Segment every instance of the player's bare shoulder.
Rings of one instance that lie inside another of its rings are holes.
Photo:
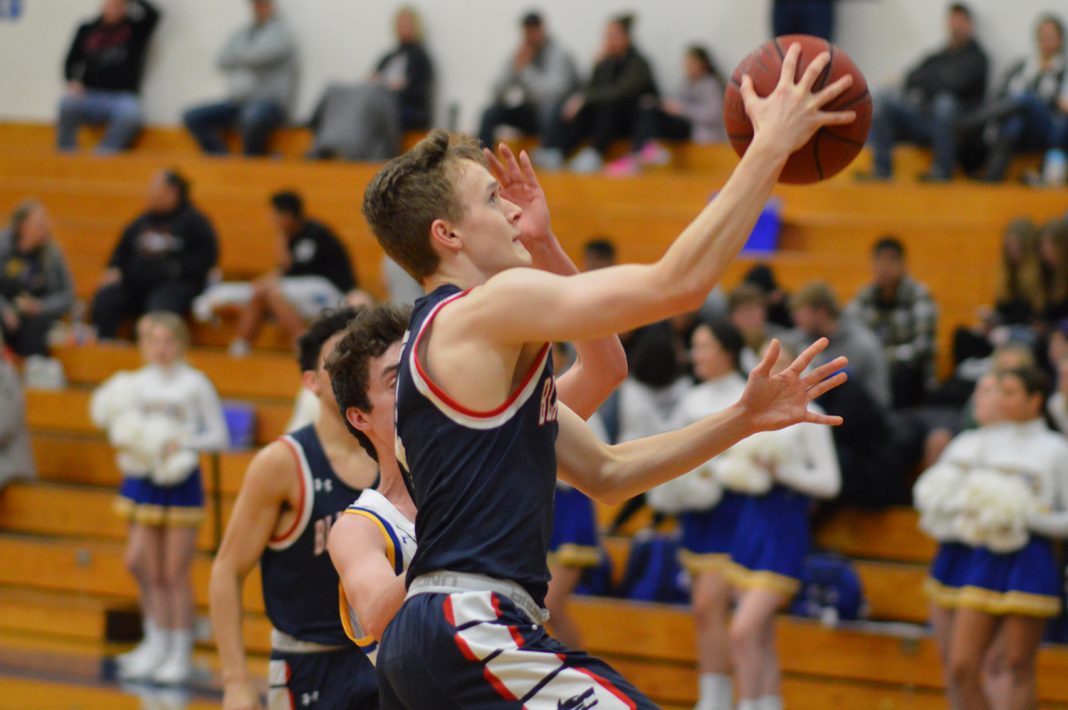
[[[300,486],[298,460],[291,444],[282,439],[278,439],[261,449],[252,459],[243,478],[241,489],[242,495],[253,495],[259,500],[265,502],[275,501],[288,503],[293,506],[297,505],[300,494]]]

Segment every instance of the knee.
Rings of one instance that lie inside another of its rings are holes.
[[[951,657],[949,663],[949,678],[954,687],[958,688],[976,684],[978,683],[981,669],[979,659],[972,656],[956,657]]]
[[[184,584],[188,581],[189,573],[189,569],[187,565],[181,564],[168,564],[161,570],[160,583],[169,588],[175,588]]]
[[[1024,653],[1022,654],[1010,654],[1005,657],[1001,669],[1009,674],[1015,686],[1024,683],[1035,673],[1036,667],[1035,659],[1033,654]]]
[[[63,96],[59,103],[59,114],[61,118],[69,119],[76,117],[83,100],[79,97],[68,93]]]
[[[241,111],[239,119],[239,126],[242,131],[252,131],[270,128],[275,122],[276,111],[274,106],[268,102],[257,102],[247,106]]]
[[[741,623],[732,623],[728,631],[729,646],[733,657],[740,658],[745,657],[751,654],[759,643],[760,638],[759,633],[759,629],[752,625]]]
[[[716,593],[709,590],[705,590],[693,596],[692,603],[693,613],[696,619],[707,623],[716,622],[725,622],[727,615],[727,605],[726,600]]]
[[[117,105],[112,117],[113,121],[131,126],[139,126],[142,121],[142,113],[140,103],[135,97],[121,102]]]

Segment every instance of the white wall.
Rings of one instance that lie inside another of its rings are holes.
[[[769,33],[769,0],[487,0],[422,0],[414,3],[423,14],[429,48],[438,65],[438,122],[445,122],[445,107],[454,101],[460,108],[460,129],[474,129],[489,86],[517,39],[516,19],[529,7],[542,8],[557,39],[572,50],[585,70],[597,49],[604,18],[623,9],[638,11],[637,43],[652,58],[661,86],[669,91],[679,83],[681,49],[695,40],[707,44],[726,73]],[[150,123],[176,124],[184,106],[220,95],[222,85],[213,67],[215,54],[229,32],[249,17],[248,0],[154,0],[164,13],[153,44],[143,86]],[[100,0],[23,0],[24,14],[16,21],[0,19],[0,119],[51,120],[62,88],[62,61],[77,22],[97,12]],[[365,74],[377,56],[392,44],[390,25],[395,3],[364,0],[279,0],[300,37],[302,73],[298,117],[304,119],[323,86],[331,80],[352,80]],[[839,0],[837,40],[876,86],[899,76],[919,55],[941,43],[944,3],[931,0]],[[1033,18],[1055,4],[1052,0],[971,0],[978,17],[978,32],[999,69],[1029,47]]]

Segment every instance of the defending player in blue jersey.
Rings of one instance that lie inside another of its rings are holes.
[[[266,612],[273,626],[268,709],[369,710],[379,707],[374,670],[364,653],[349,643],[338,615],[338,578],[325,549],[330,529],[347,505],[377,479],[377,467],[348,432],[337,408],[324,363],[357,311],[349,307],[320,318],[300,340],[300,361],[305,385],[322,403],[319,419],[265,447],[250,464],[212,570],[210,589],[211,614],[223,672],[225,710],[258,709],[260,701],[248,675],[241,630],[241,585],[250,570],[259,561]]]
[[[469,143],[450,144],[447,134],[435,132],[412,151],[386,165],[367,188],[363,209],[386,252],[422,283],[428,295],[416,303],[399,370],[396,400],[397,459],[412,477],[419,546],[407,574],[409,595],[381,639],[377,667],[382,706],[432,709],[473,707],[616,708],[654,707],[652,703],[603,662],[563,647],[545,634],[546,555],[556,474],[594,498],[617,502],[693,468],[750,433],[806,421],[836,424],[840,420],[808,412],[807,403],[844,379],[841,358],[804,376],[803,372],[827,341],[812,346],[780,375],[769,375],[779,349],[774,343],[736,406],[685,428],[629,445],[607,447],[592,436],[582,419],[557,402],[547,342],[603,337],[698,307],[746,239],[788,156],[824,124],[851,122],[852,112],[825,113],[820,108],[849,86],[847,77],[814,94],[811,87],[830,60],[825,52],[796,80],[799,46],[788,51],[779,84],[767,99],[757,97],[747,77],[742,92],[756,132],[749,150],[725,187],[655,264],[622,266],[565,277],[529,268],[551,231],[547,206],[528,159],[502,149],[503,164],[487,160]]]

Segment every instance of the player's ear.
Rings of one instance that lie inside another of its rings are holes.
[[[318,386],[317,372],[306,370],[302,371],[301,378],[302,384],[304,388],[310,391],[318,396],[319,393]]]
[[[430,237],[432,246],[436,251],[442,249],[452,252],[459,252],[461,245],[461,239],[449,223],[441,219],[435,219],[430,226]]]
[[[351,426],[357,430],[364,433],[368,433],[371,428],[369,417],[361,410],[355,407],[348,407],[345,412],[346,419]]]

